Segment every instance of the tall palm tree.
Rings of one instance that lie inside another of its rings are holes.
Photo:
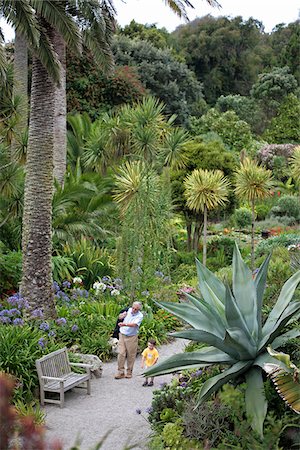
[[[218,170],[211,171],[200,169],[196,169],[187,177],[184,183],[185,187],[185,195],[188,207],[198,212],[201,211],[204,215],[203,238],[203,265],[206,266],[207,244],[207,216],[208,210],[212,210],[219,206],[223,206],[227,200],[229,184],[228,180],[224,177],[222,172]]]
[[[45,67],[43,58],[39,55],[33,57],[32,75],[31,108],[27,157],[24,201],[22,248],[23,252],[23,274],[20,288],[21,294],[29,302],[31,309],[43,308],[45,316],[55,316],[55,309],[52,286],[52,269],[51,264],[52,242],[52,228],[53,163],[54,128],[55,108],[55,81],[59,81],[59,64],[50,67],[50,71]],[[52,24],[63,33],[66,41],[75,49],[78,44],[79,38],[78,28],[70,15],[65,12],[60,3],[52,2]],[[51,49],[54,62],[56,57],[53,51],[53,26],[41,18],[38,23],[42,32],[39,43],[40,47],[47,47]],[[36,6],[37,15],[42,18],[41,10],[49,4],[48,0],[41,2],[31,0]]]
[[[240,199],[246,200],[250,203],[252,212],[251,235],[251,269],[254,270],[255,261],[254,248],[254,238],[255,216],[255,204],[256,200],[261,200],[271,195],[271,190],[273,186],[272,174],[271,171],[260,166],[254,161],[246,157],[241,163],[239,170],[235,173],[235,192]]]

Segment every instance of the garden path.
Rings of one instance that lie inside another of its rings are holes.
[[[135,444],[135,449],[146,449],[147,439],[151,432],[150,426],[146,418],[146,410],[151,404],[153,390],[158,388],[161,383],[170,381],[172,375],[156,377],[154,387],[142,387],[143,378],[141,376],[142,370],[140,366],[141,357],[139,355],[135,364],[135,372],[132,379],[115,380],[114,376],[116,372],[116,359],[103,364],[103,373],[101,378],[93,378],[91,395],[87,396],[85,392],[78,389],[66,393],[65,407],[61,409],[55,405],[47,405],[44,409],[46,415],[47,441],[59,439],[63,444],[63,450],[69,450],[77,439],[81,441],[80,450],[93,450],[95,445],[109,432],[100,450],[124,450],[131,445]],[[187,341],[178,338],[169,344],[159,347],[160,360],[182,351]],[[137,414],[136,409],[142,410],[142,414]]]

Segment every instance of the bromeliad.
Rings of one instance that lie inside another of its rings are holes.
[[[251,271],[244,262],[236,245],[233,257],[233,272],[232,289],[224,284],[210,271],[197,260],[197,267],[199,287],[202,297],[186,294],[189,302],[181,303],[157,302],[157,304],[189,324],[193,328],[173,333],[174,337],[183,338],[207,344],[208,346],[198,351],[187,353],[177,354],[158,364],[146,371],[146,376],[155,376],[180,370],[198,368],[216,364],[229,365],[224,371],[208,380],[203,384],[199,394],[198,406],[207,399],[225,383],[244,374],[247,385],[245,397],[247,415],[253,428],[263,437],[263,424],[267,411],[267,401],[265,397],[262,370],[266,363],[281,363],[268,353],[267,348],[270,344],[274,350],[281,346],[291,339],[300,335],[300,330],[292,329],[282,334],[284,327],[292,321],[300,312],[300,301],[292,301],[296,287],[300,281],[300,271],[296,272],[283,286],[277,301],[264,324],[262,322],[262,307],[268,267],[270,256],[264,262],[253,279]]]

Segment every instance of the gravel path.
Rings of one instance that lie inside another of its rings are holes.
[[[146,408],[150,407],[152,398],[152,391],[158,388],[161,383],[170,381],[171,375],[160,376],[155,379],[154,387],[142,387],[143,378],[141,376],[140,355],[135,362],[133,379],[114,380],[114,376],[116,372],[116,360],[104,364],[102,378],[92,379],[91,396],[86,395],[84,391],[77,389],[66,393],[65,400],[65,406],[62,410],[58,405],[48,405],[44,408],[46,415],[47,438],[51,440],[58,439],[63,443],[63,450],[69,450],[77,439],[81,442],[80,450],[91,450],[108,432],[108,434],[100,450],[125,450],[126,446],[135,444],[136,449],[146,449],[147,439],[151,432],[150,426],[146,418]],[[159,347],[160,360],[177,353],[181,352],[184,348],[186,341],[178,339],[167,345]],[[141,408],[142,414],[138,415],[136,410]]]

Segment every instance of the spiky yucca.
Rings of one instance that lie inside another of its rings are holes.
[[[277,301],[264,324],[262,322],[262,305],[270,256],[265,261],[260,268],[254,279],[250,270],[241,257],[238,247],[236,246],[233,257],[233,276],[232,289],[225,285],[197,260],[197,267],[199,286],[202,297],[198,297],[187,294],[188,303],[179,303],[157,302],[160,306],[191,325],[193,329],[181,331],[171,334],[175,337],[183,338],[207,344],[208,346],[198,351],[187,353],[177,354],[158,364],[146,371],[146,376],[154,376],[186,369],[190,369],[208,366],[214,364],[228,365],[228,368],[205,382],[200,390],[198,406],[207,399],[225,383],[244,375],[247,383],[245,398],[247,415],[253,428],[263,437],[263,424],[267,410],[267,401],[265,397],[262,373],[263,366],[267,363],[281,363],[265,351],[270,344],[274,350],[281,346],[290,339],[300,335],[300,330],[291,330],[282,334],[283,329],[300,311],[300,301],[292,301],[293,294],[300,280],[300,271],[296,272],[283,286]]]

